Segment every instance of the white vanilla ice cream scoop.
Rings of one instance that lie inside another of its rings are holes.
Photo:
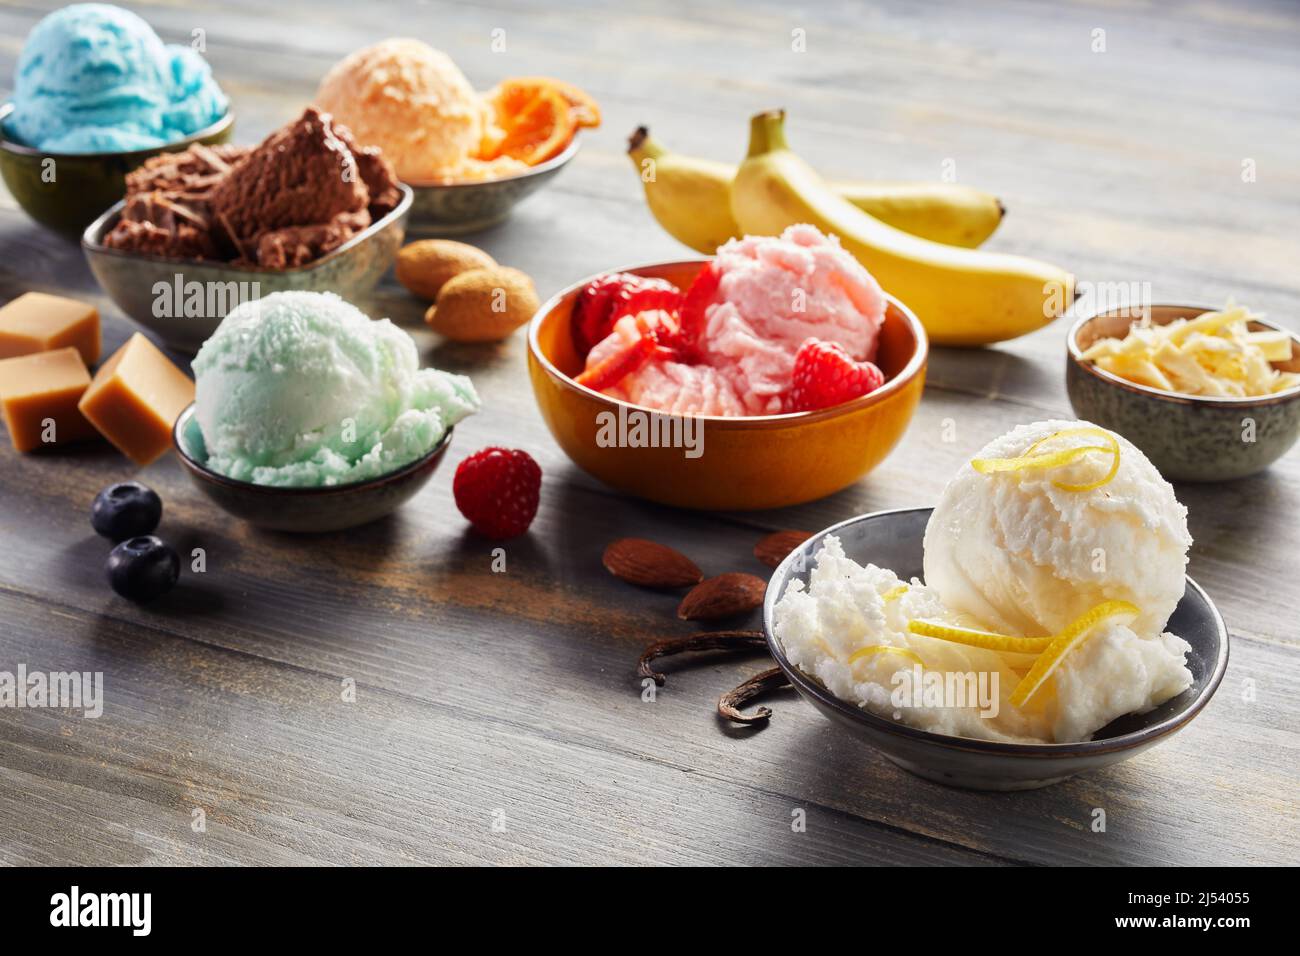
[[[927,527],[924,542],[925,581],[951,610],[971,616],[991,630],[1030,637],[1056,633],[1103,600],[1124,600],[1137,606],[1140,613],[1132,628],[1142,636],[1160,634],[1183,594],[1187,551],[1191,543],[1184,509],[1172,489],[1141,451],[1120,436],[1079,421],[1044,421],[1018,427],[986,445],[972,460],[984,462],[1050,454],[1080,447],[1115,446],[1120,460],[1112,478],[1105,480],[1115,461],[1110,451],[1091,451],[1056,467],[1026,467],[983,472],[967,461],[945,489]]]
[[[209,468],[230,477],[260,484],[287,486],[335,485],[370,479],[405,466],[433,449],[450,427],[479,408],[479,400],[468,378],[432,369],[420,369],[414,340],[386,319],[376,321],[332,293],[279,292],[232,309],[192,362],[196,378],[196,417],[206,445]]]
[[[841,698],[887,718],[938,734],[1020,742],[1084,741],[1121,715],[1146,712],[1184,691],[1193,681],[1185,662],[1190,646],[1163,629],[1182,595],[1189,536],[1185,510],[1145,456],[1120,436],[1084,422],[1049,421],[1019,427],[988,444],[948,485],[927,526],[924,542],[924,583],[848,557],[836,537],[828,536],[814,555],[807,585],[794,579],[774,608],[774,631],[790,661]]]

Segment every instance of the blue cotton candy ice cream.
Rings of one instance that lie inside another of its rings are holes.
[[[6,136],[49,153],[123,152],[158,147],[180,140],[218,121],[228,109],[228,100],[217,85],[205,60],[190,47],[164,44],[150,26],[135,13],[107,4],[75,4],[50,13],[32,29],[19,57],[13,91],[14,110],[6,124]]]
[[[208,453],[207,467],[232,478],[265,485],[303,487],[345,484],[377,477],[400,468],[428,453],[441,441],[448,428],[479,409],[479,400],[468,377],[419,367],[416,345],[409,335],[386,319],[375,321],[333,293],[282,292],[242,304],[229,313],[193,361],[196,384],[196,416]]]

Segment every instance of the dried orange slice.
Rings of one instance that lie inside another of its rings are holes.
[[[599,106],[589,94],[575,85],[549,77],[529,76],[507,78],[499,84],[494,94],[494,102],[499,104],[498,109],[508,114],[517,112],[543,90],[548,89],[560,94],[570,106],[576,125],[580,127],[595,127],[600,125],[601,115]]]
[[[1139,609],[1128,601],[1112,600],[1097,605],[1074,621],[1052,639],[1050,644],[1035,662],[1033,666],[1017,685],[1010,697],[1010,703],[1020,708],[1037,692],[1069,653],[1089,638],[1099,625],[1114,618],[1124,618],[1130,621],[1140,613]]]
[[[497,145],[495,155],[487,158],[510,157],[534,166],[560,153],[572,140],[576,127],[569,105],[558,92],[544,89],[515,114],[499,116],[498,123],[505,132],[505,136]]]

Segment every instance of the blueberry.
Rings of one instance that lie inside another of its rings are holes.
[[[133,481],[112,485],[100,492],[94,500],[91,512],[92,526],[97,533],[115,542],[119,542],[132,537],[151,534],[158,527],[162,512],[162,501],[155,492],[142,484]]]
[[[161,596],[174,586],[179,576],[180,562],[176,551],[156,536],[144,535],[131,538],[115,546],[108,557],[106,568],[108,580],[113,590],[123,597],[136,602],[145,602]]]

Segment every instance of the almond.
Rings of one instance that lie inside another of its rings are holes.
[[[395,269],[396,279],[415,295],[431,302],[435,301],[443,285],[459,274],[473,269],[492,268],[498,264],[484,251],[474,246],[451,240],[430,239],[413,242],[403,247],[398,253]]]
[[[642,538],[623,538],[611,542],[605,550],[602,561],[606,569],[619,578],[630,583],[653,588],[678,588],[694,585],[703,580],[703,574],[691,560],[671,547]]]
[[[435,331],[455,342],[490,342],[503,340],[517,328],[530,320],[540,305],[532,279],[518,269],[496,266],[489,268],[478,268],[459,273],[445,282],[439,290],[436,303],[426,311],[425,321]]]
[[[735,616],[752,610],[762,603],[767,586],[764,580],[753,575],[735,572],[729,572],[702,581],[686,594],[678,608],[678,618],[685,620],[712,620]]]
[[[764,564],[775,568],[798,546],[811,537],[811,533],[797,530],[783,530],[771,534],[760,540],[754,547],[754,554],[757,559]]]

